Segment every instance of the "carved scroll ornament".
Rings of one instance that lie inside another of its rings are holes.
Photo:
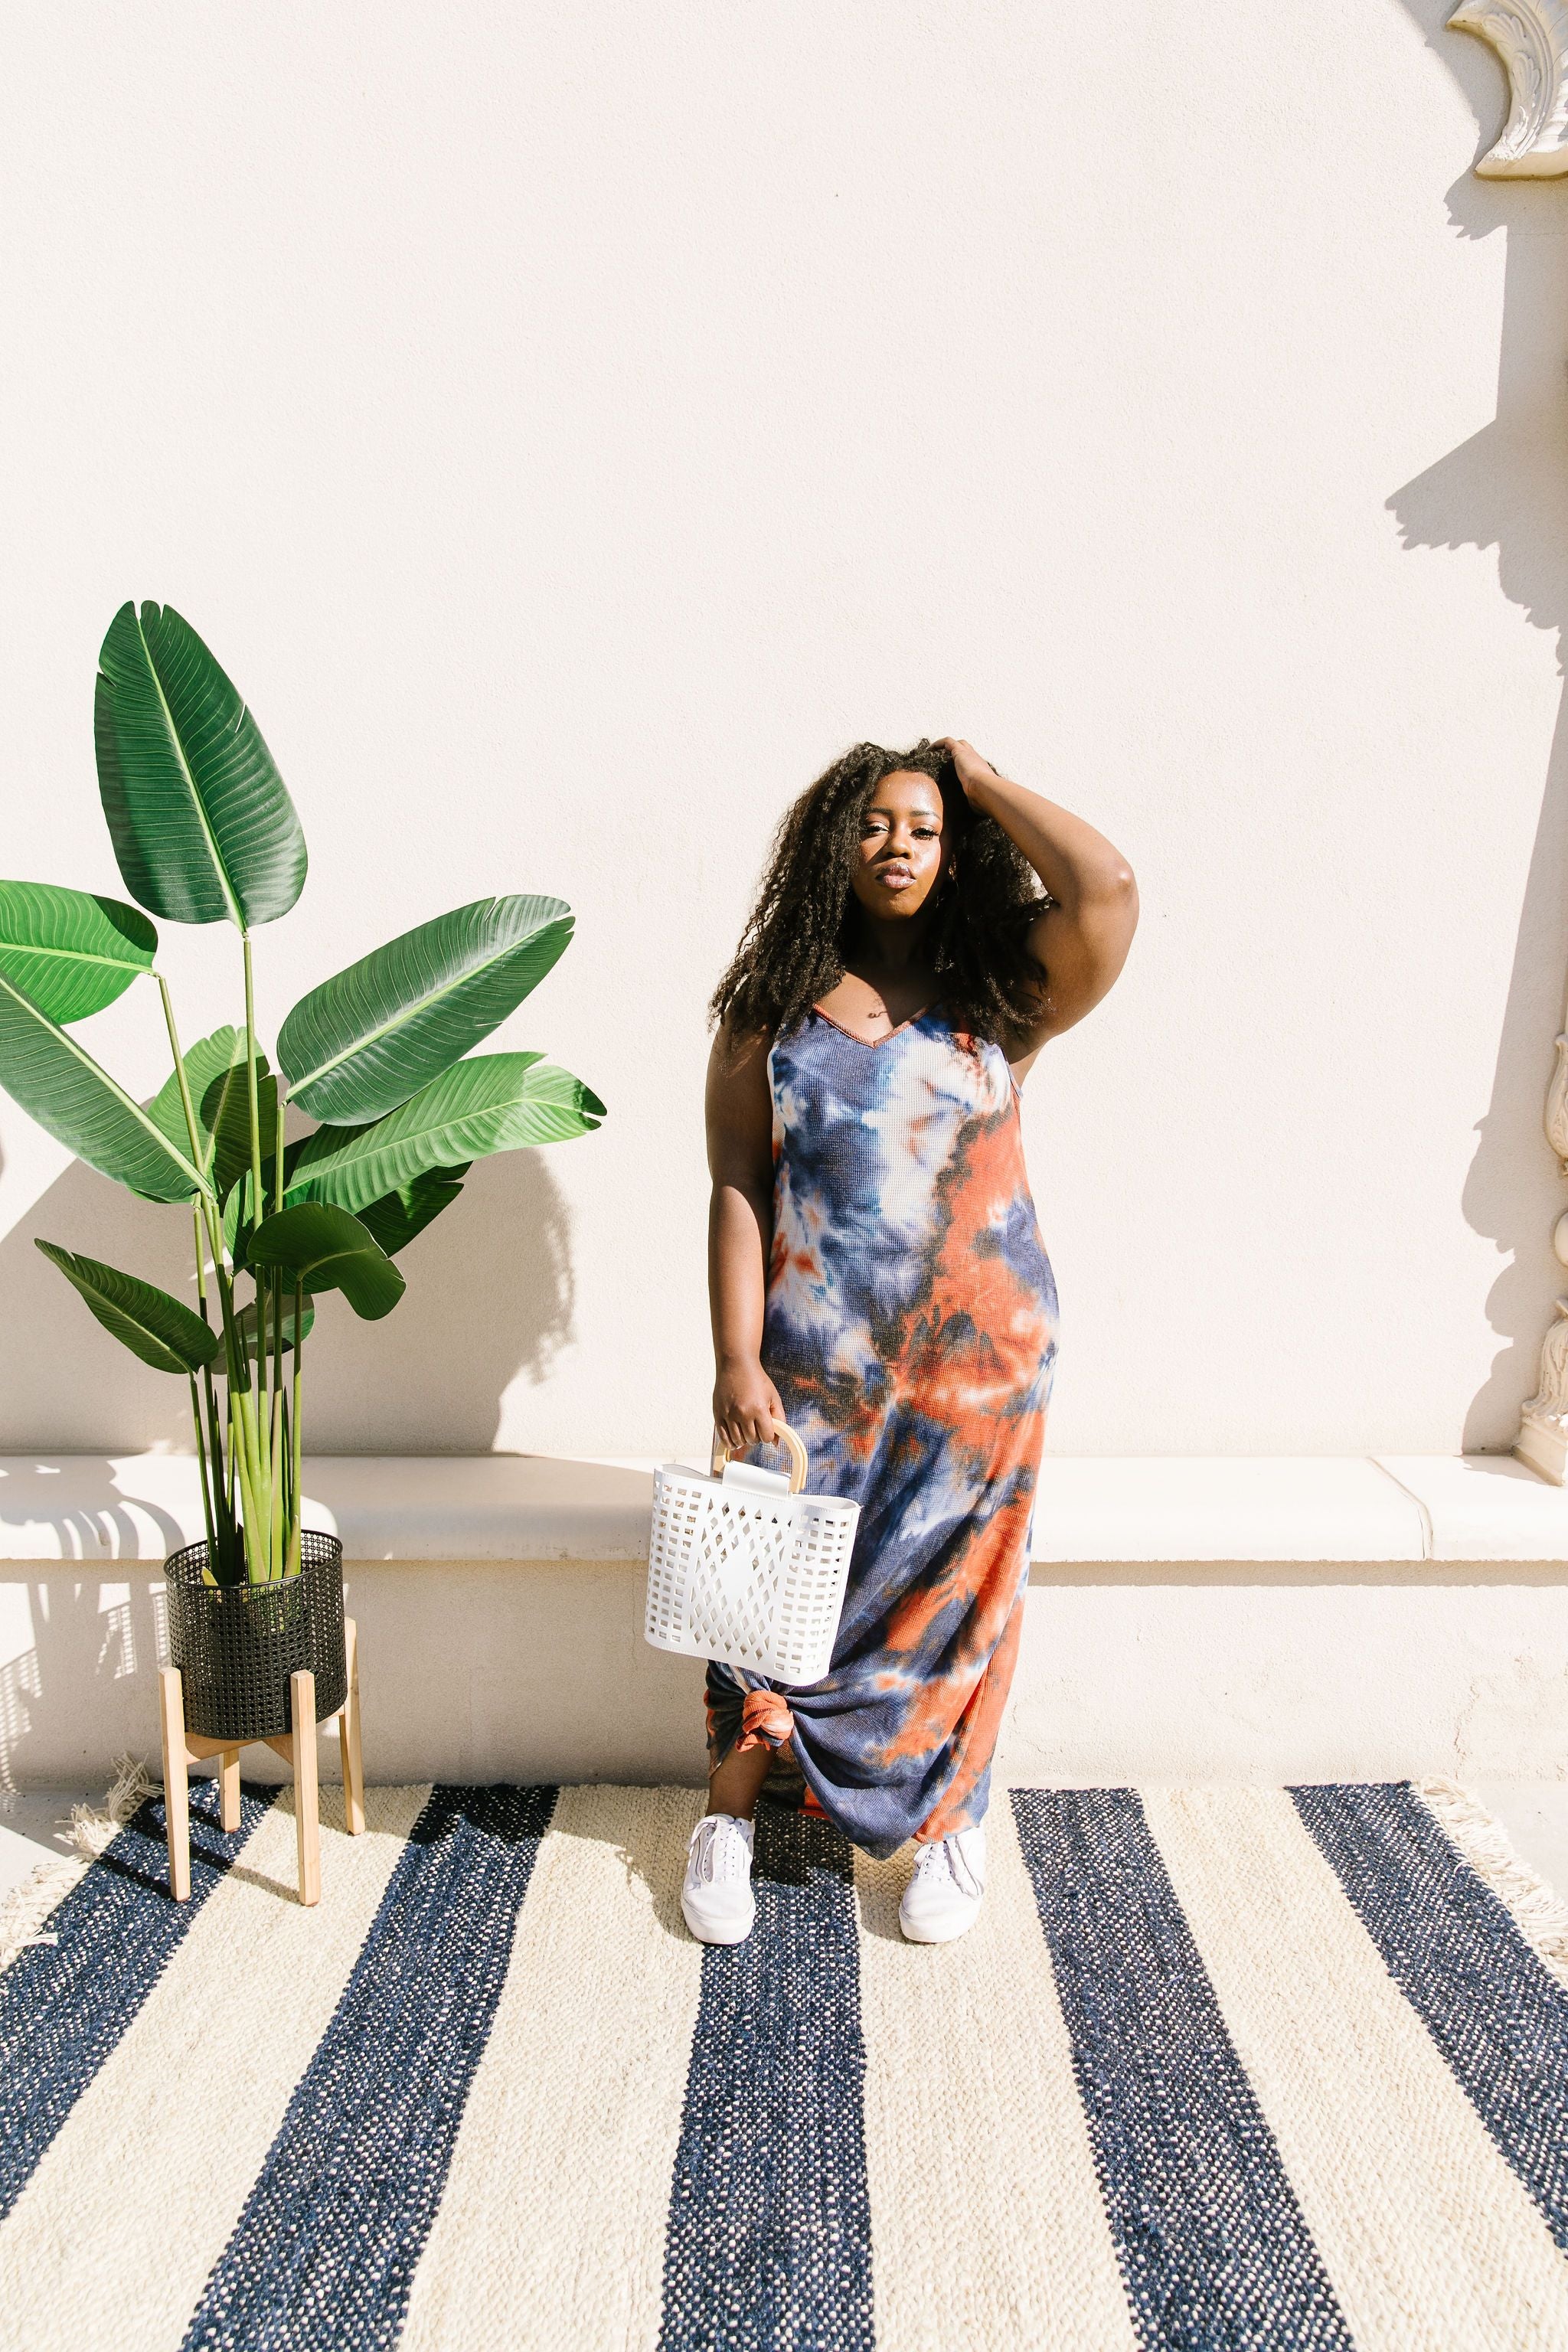
[[[1568,1297],[1556,1300],[1557,1319],[1543,1341],[1537,1393],[1527,1401],[1522,1410],[1526,1419],[1553,1424],[1560,1433],[1568,1423]]]
[[[1568,0],[1466,0],[1448,20],[1450,28],[1468,31],[1488,41],[1500,55],[1509,77],[1511,98],[1510,112],[1500,139],[1475,167],[1479,175],[1498,177],[1548,177],[1568,173]]]
[[[1557,1156],[1564,1177],[1568,1179],[1568,1033],[1560,1033],[1555,1039],[1556,1061],[1548,1090],[1543,1123],[1547,1140]]]

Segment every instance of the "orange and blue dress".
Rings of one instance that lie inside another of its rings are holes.
[[[987,1805],[992,1759],[1020,1641],[1029,1558],[1028,1538],[1057,1349],[1058,1295],[1025,1170],[1017,1090],[1002,1048],[951,1023],[938,1003],[874,1043],[858,1038],[816,1008],[773,1045],[768,1065],[773,1110],[774,1218],[761,1360],[810,1457],[809,1487],[858,1500],[861,1512],[831,1671],[820,1683],[784,1690],[731,1665],[710,1663],[707,1678],[710,1757],[716,1765],[738,1740],[776,1748],[765,1796],[824,1812],[862,1850],[886,1857],[910,1836],[931,1841],[979,1822]]]

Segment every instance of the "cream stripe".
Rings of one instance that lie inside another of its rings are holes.
[[[1144,1809],[1234,2039],[1360,2352],[1518,2352],[1568,2344],[1568,2271],[1543,2221],[1393,1979],[1283,1790],[1234,1789],[1143,1792]]]
[[[321,1903],[307,1910],[296,1902],[296,1826],[289,1796],[268,1810],[197,1916],[132,2028],[78,2102],[0,2232],[6,2291],[0,2302],[0,2347],[6,2352],[80,2352],[83,2346],[113,2346],[116,2352],[168,2352],[179,2344],[210,2269],[222,2252],[296,2086],[334,2009],[409,1833],[430,1792],[428,1788],[366,1790],[367,1832],[354,1840],[342,1833],[342,1791],[322,1789]]]
[[[416,2273],[398,2352],[515,2352],[518,2346],[560,2342],[568,2313],[573,2352],[625,2352],[658,2342],[666,2221],[700,1985],[701,1948],[688,1936],[678,1905],[688,1837],[704,1801],[696,1790],[566,1788],[536,1863],[489,2044],[466,2106],[439,2211]]]
[[[1050,1961],[1006,1800],[1000,1795],[988,1814],[989,1881],[980,1918],[963,1937],[944,1947],[912,1946],[901,1940],[896,1913],[910,1866],[908,1853],[881,1864],[856,1856],[861,1919],[861,2009],[868,2059],[865,2107],[878,2352],[953,2352],[953,2347],[1027,2346],[1035,2352],[1130,2352],[1137,2343],[1098,2185]]]

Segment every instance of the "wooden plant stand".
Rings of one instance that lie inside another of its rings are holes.
[[[294,1768],[300,1902],[312,1906],[321,1898],[316,1730],[336,1722],[340,1739],[346,1829],[351,1836],[363,1833],[365,1824],[355,1623],[344,1619],[348,1691],[342,1708],[317,1726],[314,1677],[309,1670],[297,1671],[290,1678],[291,1711],[295,1730],[259,1743],[231,1744],[185,1731],[181,1674],[174,1665],[161,1669],[163,1761],[171,1891],[175,1901],[189,1899],[190,1870],[188,1768],[192,1764],[220,1757],[221,1821],[226,1832],[240,1825],[239,1759],[243,1744],[267,1744]]]

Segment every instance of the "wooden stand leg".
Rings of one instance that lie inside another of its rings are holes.
[[[350,1835],[362,1834],[365,1825],[360,1720],[360,1700],[357,1664],[357,1628],[353,1619],[344,1620],[348,1675],[345,1705],[338,1721],[346,1829]]]
[[[321,1883],[315,1691],[313,1673],[302,1668],[291,1676],[292,1738],[299,1863],[300,1900],[303,1906],[313,1906],[321,1900]]]
[[[190,1765],[217,1758],[222,1824],[230,1833],[241,1827],[240,1759],[243,1745],[186,1733],[181,1673],[172,1666],[160,1670],[160,1699],[170,1887],[174,1900],[187,1901],[191,1893],[189,1772]],[[266,1741],[292,1766],[295,1788],[300,1899],[304,1906],[318,1905],[321,1896],[316,1693],[313,1673],[303,1669],[290,1677],[291,1730]],[[363,1834],[365,1823],[356,1625],[352,1619],[345,1621],[347,1685],[344,1704],[337,1717],[342,1763],[345,1825],[351,1835]]]
[[[186,1901],[191,1892],[187,1762],[181,1675],[172,1665],[160,1670],[163,1781],[170,1885],[175,1901]]]

